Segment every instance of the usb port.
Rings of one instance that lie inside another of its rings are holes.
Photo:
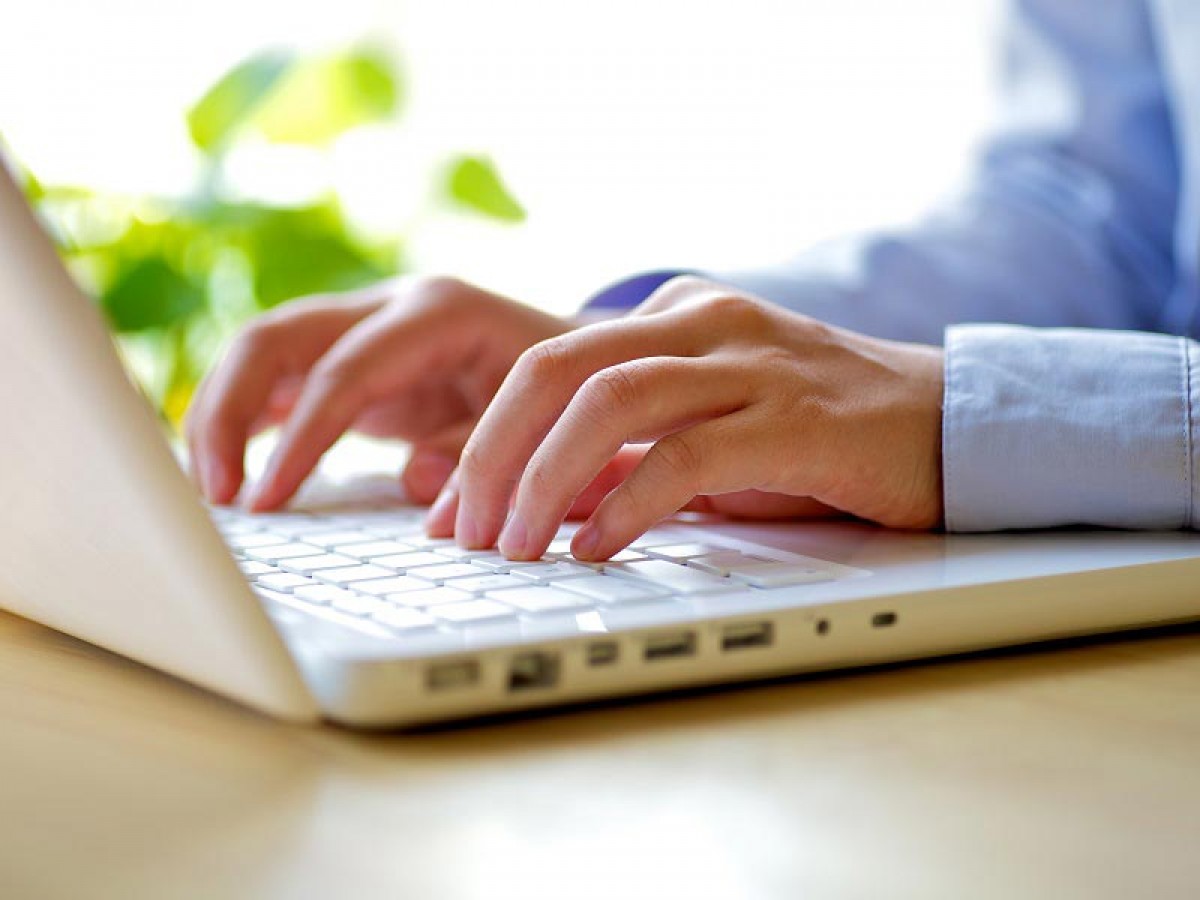
[[[466,687],[475,684],[479,679],[479,663],[475,660],[457,660],[432,664],[427,670],[426,681],[429,690],[443,690]]]
[[[619,645],[614,641],[599,641],[589,644],[587,650],[587,662],[589,666],[599,666],[610,665],[616,662],[619,654]]]
[[[514,692],[531,689],[552,687],[557,683],[559,675],[559,660],[557,655],[543,652],[527,652],[513,657],[509,673],[508,690]]]
[[[730,651],[750,648],[770,646],[773,642],[773,625],[769,622],[759,622],[757,623],[744,623],[727,626],[722,630],[721,639],[721,647],[723,651]]]
[[[689,656],[694,655],[696,648],[696,638],[694,633],[689,631],[651,636],[646,641],[644,658],[648,661]]]
[[[878,628],[889,627],[893,625],[897,622],[897,613],[890,611],[885,611],[874,614],[871,619],[871,623],[873,627]]]

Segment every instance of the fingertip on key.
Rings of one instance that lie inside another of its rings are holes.
[[[590,520],[578,530],[571,544],[572,553],[577,559],[589,561],[597,561],[597,553],[601,540],[601,535],[598,528]]]
[[[506,558],[514,560],[522,560],[529,557],[530,544],[528,528],[524,520],[519,514],[514,512],[505,526],[498,542],[498,546],[501,552]]]

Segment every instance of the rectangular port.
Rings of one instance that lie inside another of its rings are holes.
[[[513,657],[509,670],[508,691],[513,692],[552,687],[558,683],[560,665],[558,654],[536,651],[520,653]]]
[[[771,646],[774,638],[773,624],[769,622],[732,624],[723,628],[721,634],[721,647],[723,651],[728,651]]]
[[[650,661],[691,656],[695,654],[696,648],[696,637],[693,631],[660,634],[652,636],[647,639],[645,647],[645,660]]]
[[[883,611],[873,615],[871,619],[871,623],[873,627],[878,628],[889,627],[897,623],[897,613],[890,611]]]
[[[619,653],[619,644],[615,641],[597,641],[589,644],[587,650],[587,662],[589,666],[598,666],[611,665],[617,661]]]
[[[433,663],[427,670],[426,681],[428,689],[432,691],[466,687],[477,683],[479,679],[479,665],[477,661],[472,659]]]

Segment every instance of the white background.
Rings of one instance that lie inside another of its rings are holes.
[[[992,3],[957,0],[739,0],[735,2],[620,0],[592,3],[521,0],[341,0],[321,4],[291,0],[207,0],[197,3],[132,0],[43,0],[34,4],[7,2],[0,16],[0,131],[43,180],[141,191],[183,191],[195,169],[181,113],[209,82],[247,52],[274,44],[322,51],[369,36],[399,48],[410,93],[399,125],[351,136],[327,159],[248,151],[233,169],[246,190],[278,198],[313,188],[313,179],[337,184],[362,222],[384,231],[411,226],[416,237],[410,252],[422,269],[453,272],[551,309],[567,311],[610,279],[645,267],[739,267],[785,257],[821,238],[906,218],[952,187],[969,166],[970,152],[990,115],[989,82],[995,56]],[[438,161],[456,150],[491,154],[531,216],[520,226],[498,226],[428,209],[427,192]]]

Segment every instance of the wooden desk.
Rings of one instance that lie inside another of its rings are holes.
[[[1161,635],[803,680],[421,734],[366,736],[337,730],[288,728],[41,627],[0,614],[0,896],[7,898],[491,898],[761,897],[1154,898],[1200,896],[1200,629],[1177,629]]]

